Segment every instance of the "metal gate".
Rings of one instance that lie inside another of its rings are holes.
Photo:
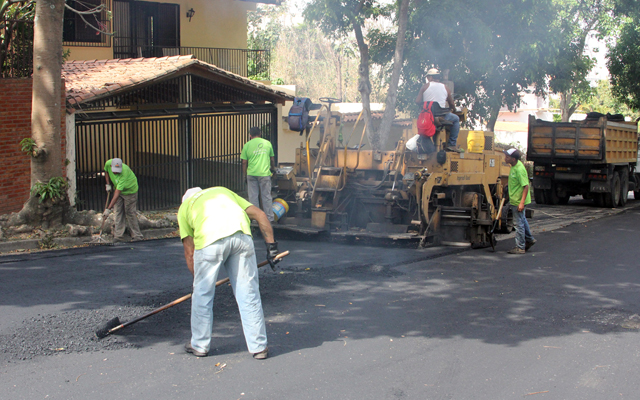
[[[276,126],[277,110],[272,104],[219,113],[179,114],[166,117],[154,117],[118,118],[117,113],[111,119],[90,120],[90,114],[85,114],[85,120],[76,120],[76,202],[78,210],[103,210],[106,199],[104,171],[104,164],[108,159],[119,157],[132,169],[138,178],[139,190],[138,206],[140,210],[158,210],[180,206],[182,195],[187,188],[198,186],[202,187],[223,186],[243,195],[246,191],[246,183],[242,176],[240,155],[242,147],[249,139],[248,130],[255,125],[262,130],[262,137],[271,141],[277,158],[277,130]]]

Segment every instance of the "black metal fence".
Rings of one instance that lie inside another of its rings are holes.
[[[220,48],[191,47],[149,46],[136,46],[132,51],[130,46],[122,46],[118,47],[117,39],[114,48],[114,58],[159,57],[182,55],[194,55],[197,59],[241,76],[258,79],[269,79],[270,50],[255,50]]]
[[[76,121],[76,202],[78,210],[103,210],[106,199],[104,171],[104,164],[108,159],[119,157],[132,169],[139,180],[139,210],[157,210],[179,206],[182,195],[187,188],[198,186],[202,187],[223,186],[242,194],[246,193],[246,184],[242,177],[240,154],[243,146],[248,140],[249,127],[257,126],[262,129],[264,138],[271,141],[277,152],[276,109],[272,104],[233,112],[210,114],[187,114],[164,117],[146,117],[89,121]]]
[[[0,77],[5,78],[10,78],[31,77],[33,70],[33,21],[7,20],[0,20]]]

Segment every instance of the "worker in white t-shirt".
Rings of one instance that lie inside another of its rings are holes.
[[[457,151],[456,145],[460,127],[460,121],[458,116],[449,110],[455,110],[455,105],[451,91],[441,81],[441,76],[440,71],[435,68],[432,68],[427,71],[427,76],[428,82],[422,86],[416,99],[416,103],[422,107],[425,102],[434,102],[432,109],[434,116],[443,116],[448,121],[452,122],[449,139],[447,145],[446,151]]]

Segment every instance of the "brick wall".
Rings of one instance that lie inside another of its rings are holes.
[[[0,79],[0,156],[2,161],[0,165],[0,215],[20,211],[25,201],[29,198],[31,165],[29,157],[20,151],[19,143],[23,138],[31,137],[31,122],[32,82],[31,78],[17,78],[13,79]],[[63,167],[66,156],[65,97],[64,83],[63,81],[61,133]],[[64,166],[62,171],[66,173]]]

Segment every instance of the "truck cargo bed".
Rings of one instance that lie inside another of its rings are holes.
[[[636,162],[638,155],[638,139],[636,122],[612,122],[603,117],[596,121],[586,121],[559,123],[544,121],[529,116],[529,134],[527,160],[536,162],[592,164],[616,164]]]

